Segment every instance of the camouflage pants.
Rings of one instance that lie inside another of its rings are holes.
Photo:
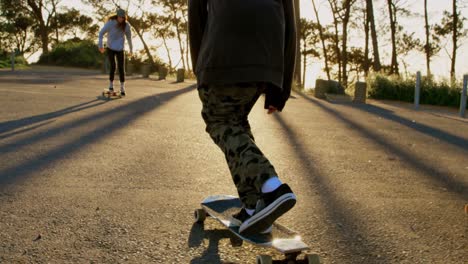
[[[241,87],[234,85],[213,85],[198,88],[199,96],[203,105],[202,112],[202,116],[206,124],[206,130],[210,136],[223,152],[227,161],[231,174],[233,180],[241,200],[247,208],[254,208],[264,182],[277,174],[274,168],[260,150],[255,143],[248,120],[248,115],[256,102],[262,93],[262,89],[253,84],[246,87]]]

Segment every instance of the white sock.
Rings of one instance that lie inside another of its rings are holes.
[[[109,88],[113,88],[113,81],[110,81],[109,86]]]
[[[125,87],[124,83],[120,83],[120,87],[122,91],[126,88]]]
[[[262,186],[262,193],[266,193],[271,192],[277,189],[282,183],[276,175],[275,177],[269,178]]]
[[[251,216],[254,214],[255,210],[256,209],[251,209],[245,208],[245,209],[248,215],[249,214]]]

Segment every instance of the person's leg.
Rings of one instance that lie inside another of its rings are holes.
[[[108,48],[107,49],[107,53],[110,65],[109,78],[110,84],[109,86],[110,90],[112,88],[113,90],[113,84],[115,73],[116,68],[115,57],[115,52],[112,50]]]
[[[124,60],[124,51],[118,51],[117,53],[116,51],[117,63],[119,71],[119,75],[121,92],[125,93],[125,89],[124,85],[125,81],[125,77]]]
[[[199,95],[203,104],[202,115],[206,125],[206,130],[214,141],[221,149],[224,153],[235,185],[237,189],[239,196],[246,208],[254,209],[259,198],[263,183],[277,174],[274,168],[256,145],[252,134],[248,120],[248,115],[262,92],[257,86],[253,85],[248,87],[228,86],[212,86],[199,88]]]

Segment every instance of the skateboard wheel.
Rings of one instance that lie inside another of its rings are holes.
[[[233,247],[239,247],[243,245],[243,240],[237,237],[230,237],[230,242]]]
[[[316,254],[306,254],[305,257],[305,263],[310,264],[319,264],[320,262],[319,256]]]
[[[272,258],[271,256],[265,255],[261,255],[257,256],[257,264],[271,264],[273,263]]]
[[[196,209],[194,212],[194,216],[196,224],[197,223],[203,223],[206,218],[206,212],[202,209]]]

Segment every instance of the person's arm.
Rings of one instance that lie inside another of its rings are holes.
[[[134,53],[133,52],[133,50],[132,37],[130,24],[127,22],[126,24],[125,33],[129,47],[130,51],[130,54]]]
[[[99,34],[98,48],[101,49],[103,49],[103,38],[104,34],[108,32],[109,30],[109,22],[107,22],[100,31]]]
[[[283,1],[283,5],[285,17],[285,40],[284,63],[284,71],[283,88],[281,96],[281,104],[275,107],[280,111],[283,109],[291,93],[291,89],[292,85],[295,66],[296,52],[297,30],[296,32],[295,12],[294,1],[290,0],[286,0],[288,1]]]
[[[188,5],[188,22],[189,26],[188,28],[189,32],[190,48],[191,53],[192,65],[195,74],[196,72],[196,66],[200,50],[201,44],[206,23],[207,19],[208,12],[207,7],[207,0],[189,0]]]

